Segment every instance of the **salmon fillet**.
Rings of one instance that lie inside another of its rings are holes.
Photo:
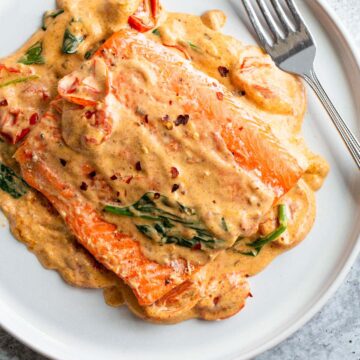
[[[61,80],[59,84],[59,93],[63,100],[53,105],[60,113],[54,110],[46,114],[18,151],[15,157],[21,166],[24,179],[48,198],[63,217],[71,230],[82,244],[92,253],[97,260],[120,277],[131,287],[141,305],[151,305],[178,286],[189,280],[199,267],[181,258],[174,259],[168,264],[161,264],[150,260],[143,254],[134,234],[122,234],[115,225],[103,219],[98,207],[73,185],[67,182],[68,174],[61,175],[53,162],[52,142],[72,147],[74,158],[78,150],[86,154],[87,149],[101,146],[113,136],[118,122],[117,109],[124,108],[136,114],[139,97],[144,93],[136,78],[127,76],[124,66],[136,67],[139,77],[150,83],[161,84],[161,88],[156,88],[150,101],[164,107],[171,106],[172,98],[177,98],[185,113],[177,119],[184,126],[190,117],[209,125],[218,133],[242,175],[251,177],[267,187],[273,201],[269,206],[294,186],[304,172],[296,158],[288,152],[267,127],[239,106],[235,97],[218,82],[193,68],[190,63],[171,51],[139,34],[129,31],[122,31],[112,36],[99,50],[94,57],[79,70]],[[63,144],[64,128],[64,118],[75,109],[82,112],[89,121],[88,131],[81,138],[81,142],[72,142],[71,137]],[[159,72],[144,70],[143,65],[149,61]]]

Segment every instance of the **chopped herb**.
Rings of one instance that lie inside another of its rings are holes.
[[[194,52],[202,53],[201,49],[196,45],[189,41],[188,40],[188,44],[192,50],[196,51]]]
[[[201,248],[202,245],[212,249],[220,246],[222,240],[215,237],[204,225],[200,220],[194,209],[187,207],[176,201],[173,201],[158,193],[150,192],[145,194],[142,198],[132,205],[127,207],[122,208],[113,206],[105,206],[104,211],[117,215],[135,218],[143,220],[142,224],[136,224],[137,229],[147,237],[162,244],[174,244],[189,248]]]
[[[173,193],[177,191],[180,187],[180,185],[178,184],[174,184],[172,187],[172,191]]]
[[[73,54],[77,53],[79,45],[83,42],[85,38],[84,37],[83,35],[74,35],[68,28],[65,30],[62,48],[62,52],[66,54]]]
[[[95,52],[97,51],[98,47],[96,47],[92,49],[87,51],[84,56],[85,59],[88,60],[92,57]]]
[[[83,181],[80,187],[81,190],[83,191],[87,191],[88,187],[88,185],[84,182]]]
[[[252,248],[249,252],[239,252],[244,255],[256,257],[260,252],[265,245],[277,239],[285,232],[287,228],[287,224],[286,205],[282,204],[278,206],[278,220],[279,224],[278,228],[269,234],[263,237],[259,237],[258,239],[251,243],[247,244],[247,246]]]
[[[227,77],[229,73],[229,69],[223,66],[219,66],[218,69],[219,72],[222,77]]]
[[[96,171],[93,171],[89,173],[88,176],[88,177],[92,179],[96,177],[97,174]]]
[[[228,232],[229,231],[228,228],[226,221],[224,217],[222,217],[221,221],[221,225],[224,231]]]
[[[179,115],[175,121],[175,125],[177,126],[182,125],[186,125],[188,122],[190,118],[190,116],[186,114],[187,115]]]
[[[58,9],[56,10],[44,12],[46,13],[43,16],[42,28],[45,32],[47,29],[46,20],[49,18],[55,18],[65,12],[64,11],[63,9]]]
[[[138,171],[142,171],[142,168],[141,163],[139,160],[135,165],[135,169]]]
[[[158,28],[157,28],[153,30],[152,33],[153,34],[157,36],[161,36],[160,32]]]
[[[44,58],[42,55],[42,51],[43,49],[41,40],[30,47],[27,51],[18,61],[18,63],[21,63],[27,65],[39,64],[44,64],[45,62]]]
[[[29,187],[24,180],[20,177],[10,168],[0,163],[0,189],[6,192],[14,198],[17,199],[21,197],[27,193]]]
[[[84,56],[85,59],[88,60],[90,59],[93,53],[92,51],[87,51]]]
[[[37,75],[33,75],[26,77],[22,77],[8,81],[4,83],[0,84],[0,88],[3,88],[12,85],[20,83],[22,83],[33,80],[39,79],[39,76]]]

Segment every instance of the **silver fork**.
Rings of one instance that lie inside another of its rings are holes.
[[[360,169],[360,146],[359,142],[343,120],[323,88],[315,73],[313,64],[315,59],[316,51],[316,46],[312,36],[309,31],[293,0],[286,0],[282,3],[278,0],[257,0],[258,7],[267,23],[269,32],[265,29],[260,20],[255,9],[250,0],[242,0],[244,6],[251,22],[257,34],[260,44],[271,57],[278,67],[284,71],[298,75],[305,79],[320,99],[349,150],[359,169]],[[282,28],[281,32],[268,5],[270,2]],[[284,7],[287,7],[287,11],[292,15],[292,20],[285,11]],[[271,36],[274,41],[269,41],[267,35]]]

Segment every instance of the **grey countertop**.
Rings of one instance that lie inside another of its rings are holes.
[[[256,360],[356,360],[360,360],[360,259],[358,259],[345,281],[335,295],[315,317],[301,329],[292,336],[276,347],[257,357]],[[326,0],[335,10],[356,41],[360,48],[360,0]],[[45,358],[37,354],[16,340],[0,328],[0,360],[45,360]]]

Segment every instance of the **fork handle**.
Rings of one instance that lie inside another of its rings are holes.
[[[357,165],[360,170],[360,144],[352,132],[348,127],[338,112],[330,99],[321,84],[314,70],[312,69],[309,74],[304,74],[304,78],[307,82],[312,88],[315,92],[324,106],[335,126],[340,134]]]

